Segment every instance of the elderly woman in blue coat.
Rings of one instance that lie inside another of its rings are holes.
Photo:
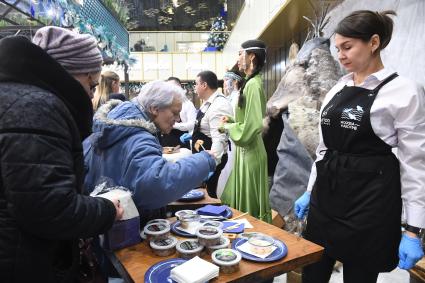
[[[100,107],[94,117],[93,134],[84,141],[85,164],[87,168],[85,183],[88,190],[92,191],[99,182],[106,177],[111,180],[117,185],[124,186],[132,191],[134,201],[139,210],[142,224],[151,218],[163,216],[158,214],[158,209],[181,197],[190,190],[201,184],[208,176],[210,172],[214,172],[216,164],[213,156],[207,152],[201,152],[179,160],[175,163],[169,162],[162,157],[162,148],[157,138],[161,133],[169,133],[172,129],[174,123],[178,120],[182,105],[182,89],[171,84],[161,81],[154,81],[145,85],[138,96],[131,101],[123,102],[116,100],[112,100]]]

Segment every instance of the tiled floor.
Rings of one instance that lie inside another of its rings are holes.
[[[409,283],[409,274],[407,271],[403,270],[396,268],[398,269],[396,269],[389,273],[381,273],[378,278],[377,283]],[[334,272],[329,282],[330,283],[343,283],[343,276],[342,271],[342,267],[340,272]],[[280,276],[275,278],[273,283],[295,283],[293,282],[287,282],[286,275],[287,274]]]

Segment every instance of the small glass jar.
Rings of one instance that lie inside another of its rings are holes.
[[[176,212],[175,211],[175,215],[177,219],[177,220],[181,220],[181,217],[186,214],[197,214],[196,211],[192,210],[180,210]]]
[[[197,240],[193,239],[185,239],[187,240],[182,240],[178,242],[176,248],[180,258],[186,259],[190,259],[196,256],[201,256],[202,251],[204,248],[204,246],[200,244]]]
[[[212,254],[215,251],[221,249],[225,249],[229,247],[230,241],[227,237],[221,235],[219,244],[212,246],[207,247],[206,249],[208,254]]]
[[[222,229],[223,225],[223,223],[219,221],[218,221],[208,220],[210,221],[203,222],[202,225],[204,227],[216,227]]]
[[[187,230],[194,229],[200,224],[201,216],[197,214],[193,214],[187,213],[189,214],[185,214],[180,217],[180,227]]]
[[[215,263],[220,267],[220,271],[226,274],[237,272],[239,269],[239,264],[241,260],[241,255],[238,251],[230,249],[221,249],[213,252],[211,256],[214,263]]]
[[[220,239],[223,233],[223,231],[219,228],[211,226],[202,226],[197,229],[196,234],[197,237],[200,244],[207,247],[212,246],[218,245],[220,243]]]
[[[262,234],[258,235],[254,235],[248,239],[249,247],[251,251],[255,254],[260,255],[264,255],[268,254],[272,251],[274,244],[274,240],[273,238],[266,235],[260,235]]]
[[[146,225],[154,223],[160,223],[168,225],[170,225],[170,221],[166,219],[153,219],[149,221],[148,221]]]
[[[144,228],[144,234],[145,234],[148,241],[161,240],[168,238],[170,235],[170,226],[166,224],[160,223],[153,223],[146,225]]]
[[[176,250],[177,240],[174,236],[169,236],[168,238],[161,240],[155,240],[150,242],[150,246],[155,254],[159,256],[168,256],[174,254]]]

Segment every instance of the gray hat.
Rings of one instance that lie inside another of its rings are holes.
[[[33,43],[39,46],[43,49],[53,58],[59,63],[71,74],[81,74],[101,71],[102,59],[101,53],[97,46],[97,43],[94,37],[88,34],[80,34],[63,28],[51,26],[47,26],[39,29],[34,36]]]

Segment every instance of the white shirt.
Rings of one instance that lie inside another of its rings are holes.
[[[235,91],[232,91],[230,95],[227,97],[229,100],[231,104],[233,111],[234,114],[232,115],[234,116],[236,111],[235,110],[237,106],[239,97],[240,94],[238,90],[233,90]]]
[[[398,76],[381,88],[371,108],[370,117],[372,128],[376,135],[393,148],[397,148],[397,153],[400,164],[401,182],[401,188],[404,212],[408,224],[417,227],[425,228],[425,93],[423,87],[405,78]],[[369,75],[359,87],[373,89],[395,71],[385,68],[375,73]],[[339,81],[327,94],[322,106],[321,112],[335,94],[345,86],[354,86],[353,73],[343,76]],[[319,143],[316,153],[316,162],[322,159],[327,148],[324,144],[319,122]],[[307,190],[311,191],[317,176],[316,167],[313,163]]]
[[[233,112],[232,107],[228,99],[223,96],[220,91],[217,91],[209,97],[209,99],[204,102],[200,108],[200,111],[205,112],[203,119],[201,120],[200,131],[212,139],[212,145],[211,150],[215,155],[217,160],[221,160],[222,155],[227,152],[228,144],[228,137],[226,133],[220,133],[218,130],[221,124],[220,120],[222,116],[233,116]]]
[[[185,131],[192,132],[195,124],[196,118],[196,109],[193,104],[189,99],[184,99],[182,105],[182,109],[180,113],[181,122],[176,122],[173,127],[173,128],[181,131]]]

